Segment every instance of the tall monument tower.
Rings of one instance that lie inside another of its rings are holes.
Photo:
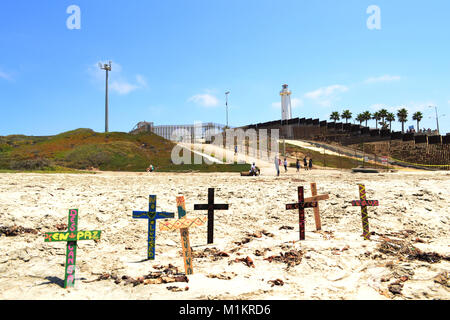
[[[288,88],[288,84],[284,84],[282,87],[282,91],[280,92],[281,98],[281,103],[282,121],[292,119],[291,104],[291,100],[290,95],[291,97],[291,92]]]

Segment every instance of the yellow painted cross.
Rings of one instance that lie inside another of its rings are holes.
[[[192,251],[190,246],[189,235],[189,228],[203,225],[206,221],[208,217],[192,218],[187,218],[186,213],[185,200],[183,196],[177,198],[177,203],[178,213],[179,219],[174,221],[167,221],[160,223],[160,231],[167,231],[180,230],[182,247],[183,251],[183,256],[185,268],[186,275],[193,274]]]

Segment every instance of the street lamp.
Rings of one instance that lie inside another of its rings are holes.
[[[109,61],[109,65],[107,64],[102,65],[99,61],[99,68],[106,71],[106,84],[105,103],[105,133],[109,132],[108,131],[108,72],[111,71],[111,61]]]
[[[226,91],[228,92],[225,92],[226,98],[226,124],[227,128],[229,128],[228,123],[228,96],[230,93],[230,91]]]

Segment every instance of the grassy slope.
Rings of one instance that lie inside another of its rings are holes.
[[[187,165],[176,166],[171,163],[171,154],[174,144],[152,133],[142,133],[135,135],[117,132],[107,133],[97,133],[90,129],[78,129],[54,136],[44,137],[34,137],[17,135],[4,137],[0,137],[0,170],[6,172],[12,169],[22,171],[37,170],[47,172],[65,172],[71,169],[85,169],[93,167],[106,171],[145,171],[150,163],[159,171],[189,171],[193,170],[205,172],[224,171],[242,171],[247,170],[247,166],[237,165]]]
[[[363,161],[339,156],[326,154],[286,143],[286,152],[292,155],[298,152],[302,167],[303,165],[303,158],[305,155],[309,158],[310,156],[313,160],[313,164],[322,167],[338,168],[347,169],[351,169],[359,166],[363,166]],[[377,164],[371,163],[365,163],[364,166],[368,168],[379,168],[381,169],[386,167]],[[280,143],[280,151],[283,147]]]

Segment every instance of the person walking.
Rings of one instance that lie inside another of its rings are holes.
[[[296,165],[297,171],[298,173],[300,169],[300,161],[297,157],[296,161]]]
[[[284,164],[285,172],[289,171],[287,169],[288,163],[286,158],[284,158]]]
[[[304,169],[307,170],[308,170],[308,165],[306,155],[303,160],[304,164]]]
[[[279,156],[275,156],[275,167],[277,172],[277,176],[281,175],[280,174],[279,165],[280,165],[280,161],[278,157]]]
[[[310,158],[309,161],[309,170],[312,170],[313,162],[312,158]]]

